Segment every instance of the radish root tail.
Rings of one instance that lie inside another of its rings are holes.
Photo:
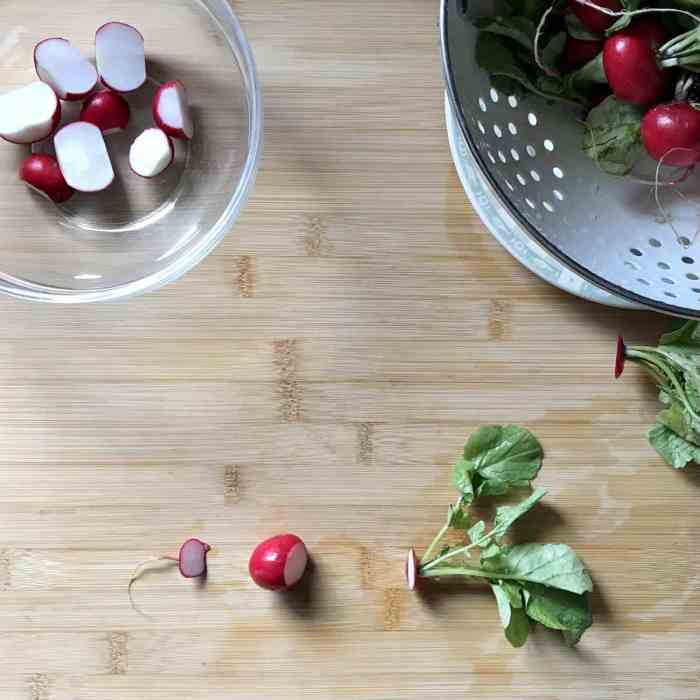
[[[133,596],[133,587],[145,571],[147,566],[163,561],[169,561],[177,564],[179,560],[177,557],[168,555],[150,559],[140,563],[135,569],[129,581],[128,588],[128,595],[132,609],[147,619],[152,621],[153,618],[141,610],[136,603]]]

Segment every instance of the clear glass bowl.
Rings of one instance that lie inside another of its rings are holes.
[[[0,50],[0,93],[37,80],[33,65],[33,48],[38,41],[51,36],[64,36],[94,60],[94,31],[108,20],[120,20],[134,25],[145,36],[149,81],[142,89],[126,96],[132,108],[132,121],[127,131],[105,137],[117,177],[110,189],[98,194],[78,194],[64,205],[55,205],[27,188],[18,178],[19,165],[31,148],[0,142],[0,291],[20,298],[56,303],[75,303],[111,300],[152,290],[175,280],[206,257],[229,231],[253,186],[262,145],[262,96],[250,47],[227,0],[123,0],[57,1],[41,0],[6,0],[0,9],[4,30]],[[187,87],[194,114],[196,132],[192,142],[176,142],[176,162],[160,176],[148,181],[133,174],[128,165],[128,146],[143,129],[153,126],[150,105],[157,83],[179,78]],[[64,103],[64,121],[75,119],[81,103]],[[31,147],[35,152],[53,151],[51,139]]]

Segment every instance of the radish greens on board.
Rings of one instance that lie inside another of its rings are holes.
[[[482,427],[468,439],[462,456],[454,467],[453,482],[459,493],[456,503],[449,506],[445,522],[419,562],[413,549],[409,550],[406,565],[406,578],[409,589],[413,590],[421,579],[471,579],[488,582],[494,594],[501,623],[508,641],[516,648],[527,642],[531,620],[562,633],[567,644],[575,645],[592,623],[591,596],[593,583],[584,565],[568,545],[534,543],[508,544],[503,541],[516,521],[535,507],[546,494],[545,489],[537,489],[517,504],[497,506],[491,526],[483,520],[475,520],[466,508],[485,496],[502,496],[528,486],[540,470],[543,456],[542,447],[533,434],[523,428],[510,425]],[[449,530],[459,530],[468,540],[467,544],[451,545],[442,543]]]

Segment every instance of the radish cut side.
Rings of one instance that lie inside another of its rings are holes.
[[[207,555],[211,548],[209,545],[197,539],[190,539],[183,544],[179,553],[179,569],[183,577],[188,578],[197,578],[203,576],[207,570]]]
[[[132,170],[138,175],[145,178],[152,178],[162,173],[173,162],[174,154],[172,143],[166,134],[161,129],[153,128],[145,131],[135,140],[130,149],[129,160]]]
[[[624,370],[626,348],[622,336],[618,336],[617,340],[616,349],[616,353],[614,373],[615,379],[619,378],[622,374]]]
[[[114,173],[102,133],[99,128],[87,122],[78,121],[65,126],[55,135],[54,142],[56,153],[61,170],[67,183],[76,190],[83,192],[97,192],[106,189],[112,182],[114,178]]]
[[[172,138],[183,139],[191,139],[194,134],[194,127],[186,89],[180,81],[172,81],[162,85],[158,90],[153,100],[153,116],[156,124]]]
[[[131,92],[142,86],[146,80],[145,46],[143,37],[135,28],[130,25],[119,22],[109,22],[97,30],[95,42],[97,69],[100,77],[105,86],[119,92]]]
[[[0,96],[0,137],[17,144],[29,144],[43,140],[51,135],[59,124],[61,115],[61,105],[53,89],[45,83],[37,81],[29,85]]]
[[[285,585],[291,587],[298,583],[305,571],[308,563],[308,556],[306,548],[303,543],[298,543],[292,547],[287,556],[283,573]]]
[[[41,42],[35,47],[34,56],[35,65],[37,74],[41,80],[51,86],[60,99],[71,101],[81,100],[93,90],[98,80],[97,72],[93,65],[86,59],[77,48],[72,46],[66,39],[58,38],[50,38]]]
[[[410,591],[414,591],[416,586],[417,564],[415,550],[412,548],[408,551],[405,571],[407,586]]]

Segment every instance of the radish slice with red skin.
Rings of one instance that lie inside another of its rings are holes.
[[[104,90],[90,96],[84,104],[80,114],[80,120],[92,123],[96,126],[106,135],[126,129],[129,123],[131,114],[130,106],[123,96],[113,90]]]
[[[130,168],[138,175],[145,178],[153,178],[160,174],[170,166],[174,159],[174,151],[172,143],[168,137],[161,129],[151,128],[143,132],[132,144],[129,155]]]
[[[204,576],[207,571],[207,555],[211,548],[209,545],[195,538],[186,541],[182,546],[179,553],[178,560],[179,569],[182,576],[186,578],[198,578]]]
[[[100,78],[105,86],[118,92],[131,92],[136,90],[144,84],[147,77],[146,70],[144,38],[133,26],[120,22],[109,22],[98,29],[96,33],[95,44],[97,68]]]
[[[194,127],[186,89],[181,81],[171,81],[160,86],[153,100],[152,112],[154,120],[158,127],[171,137],[177,139],[191,139],[194,134]]]
[[[50,86],[43,82],[37,81],[24,87],[0,96],[0,137],[15,144],[30,144],[41,141],[52,135],[60,123],[61,115],[61,104],[56,94]]]
[[[266,589],[276,591],[284,591],[296,585],[302,577],[308,565],[308,553],[302,540],[294,534],[283,534],[271,538],[258,545],[252,553],[249,564],[249,571],[252,579],[259,586]]]
[[[57,160],[54,156],[46,154],[34,154],[27,157],[23,162],[20,168],[20,178],[32,189],[56,203],[62,203],[67,201],[75,194],[75,190],[66,183]]]
[[[97,72],[93,65],[87,60],[77,48],[72,46],[69,41],[63,38],[50,38],[42,41],[35,47],[34,54],[35,69],[40,79],[52,87],[60,99],[68,101],[80,101],[93,91],[98,81]]]
[[[411,591],[415,590],[416,586],[417,570],[418,566],[415,551],[412,547],[408,552],[405,569],[405,573],[408,590]]]
[[[614,374],[615,379],[618,379],[622,374],[624,370],[625,362],[626,348],[622,336],[618,336],[616,346],[616,352]]]
[[[113,182],[114,174],[111,162],[102,133],[98,127],[87,122],[79,121],[63,127],[54,138],[55,151],[62,172],[67,183],[76,190],[83,192],[96,192],[104,190]]]

